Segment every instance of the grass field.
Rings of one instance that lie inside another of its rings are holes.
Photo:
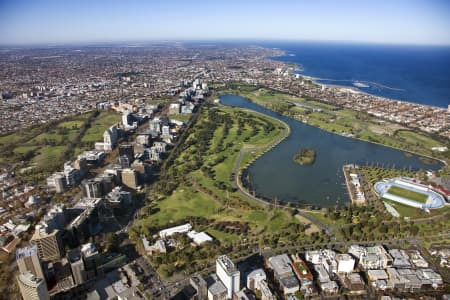
[[[218,92],[222,94],[226,93],[235,94],[245,97],[260,105],[288,116],[325,130],[339,134],[350,135],[366,141],[379,143],[388,146],[408,151],[435,157],[441,156],[443,159],[442,154],[431,151],[432,147],[447,145],[445,144],[449,142],[438,140],[423,133],[415,132],[408,130],[400,124],[393,123],[375,118],[365,114],[312,100],[308,100],[280,92],[236,83],[225,89]],[[305,105],[305,107],[294,106],[292,103],[297,103]],[[320,108],[322,111],[314,111],[308,107]]]
[[[175,114],[173,115],[168,115],[168,118],[171,120],[176,120],[181,121],[187,123],[191,117],[191,114]]]
[[[20,131],[4,136],[0,137],[0,162],[16,162],[24,160],[37,165],[41,170],[52,171],[59,166],[60,168],[66,159],[65,152],[74,157],[87,147],[80,145],[73,154],[69,152],[70,143],[74,143],[79,138],[94,141],[102,140],[103,130],[120,120],[120,114],[104,111],[102,111],[93,121],[90,127],[85,134],[87,138],[79,136],[82,134],[84,125],[93,117],[93,112],[77,115],[63,120],[54,124],[35,127]]]
[[[103,134],[106,129],[113,125],[121,120],[121,115],[117,113],[113,113],[105,111],[102,111],[98,117],[92,122],[91,126],[84,135],[81,140],[83,142],[97,142],[103,140]]]
[[[423,217],[427,216],[423,211],[417,208],[409,206],[383,198],[382,200],[390,204],[402,217],[415,218]]]
[[[396,186],[391,186],[388,191],[388,193],[401,197],[415,201],[421,203],[425,204],[428,198],[428,195],[420,193],[403,188]]]
[[[203,217],[211,220],[211,225],[205,230],[213,236],[223,242],[238,241],[242,236],[214,229],[214,223],[230,221],[248,224],[250,232],[247,236],[263,234],[272,234],[290,230],[290,224],[300,224],[300,221],[292,216],[287,211],[275,209],[269,210],[236,192],[231,190],[230,176],[232,172],[240,150],[244,145],[258,149],[268,144],[281,135],[284,129],[279,122],[259,114],[230,107],[220,107],[217,111],[219,115],[229,118],[228,133],[224,133],[224,125],[218,125],[215,129],[205,151],[201,153],[201,167],[195,170],[191,170],[192,156],[199,152],[197,142],[200,128],[204,126],[209,127],[209,115],[207,111],[200,113],[199,119],[184,143],[191,145],[175,159],[174,166],[178,174],[190,170],[186,176],[192,181],[192,185],[181,184],[172,194],[157,202],[156,207],[156,212],[139,221],[141,226],[148,227],[154,226],[167,227],[174,222],[191,217]],[[201,168],[207,167],[213,173],[213,177],[207,175]],[[272,126],[272,130],[268,132],[264,131],[264,126]],[[253,159],[256,152],[247,156],[248,160]],[[216,183],[222,183],[221,187]]]

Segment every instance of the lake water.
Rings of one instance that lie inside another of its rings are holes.
[[[348,202],[349,198],[345,185],[345,181],[342,171],[342,166],[349,163],[362,164],[377,164],[402,169],[421,170],[434,170],[443,167],[441,162],[431,165],[423,163],[418,156],[406,157],[403,151],[333,134],[276,113],[250,101],[245,98],[234,95],[222,95],[220,100],[222,104],[250,109],[286,122],[291,127],[291,135],[273,149],[262,156],[248,168],[248,174],[251,190],[255,190],[256,194],[269,199],[276,199],[287,202],[325,206],[341,205]],[[293,157],[301,148],[313,148],[316,152],[316,162],[310,166],[303,166],[293,162]]]

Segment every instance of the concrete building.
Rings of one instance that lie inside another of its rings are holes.
[[[121,174],[122,180],[122,184],[132,189],[137,189],[138,185],[138,178],[137,173],[134,169],[126,168],[128,169],[123,169]]]
[[[297,279],[293,271],[291,265],[291,261],[287,254],[283,254],[281,255],[273,256],[268,259],[268,265],[273,269],[274,273],[275,279],[277,279],[285,295],[286,294],[293,294],[299,290],[299,284]]]
[[[193,240],[194,244],[199,245],[200,245],[206,242],[210,242],[213,241],[213,238],[206,233],[204,232],[189,231],[187,234],[188,237]]]
[[[164,239],[171,236],[176,233],[187,233],[192,230],[192,225],[188,223],[186,223],[186,224],[173,227],[162,230],[159,232],[159,236]]]
[[[100,266],[101,266],[102,262],[103,264],[102,257],[93,243],[87,243],[82,245],[80,250],[82,255],[85,266],[87,280],[93,279],[94,278],[99,275],[103,274],[103,271]]]
[[[265,280],[260,283],[261,299],[262,300],[276,300],[276,297],[274,296],[267,283]]]
[[[61,193],[65,191],[67,187],[66,178],[64,173],[60,172],[56,172],[47,178],[47,185],[49,189],[54,190],[58,193]]]
[[[134,158],[134,152],[133,145],[129,144],[122,144],[124,145],[119,145],[119,155],[120,157],[125,156],[128,158],[130,164],[133,162]]]
[[[208,294],[207,285],[206,281],[205,281],[201,275],[195,275],[190,278],[190,285],[196,290],[196,294],[194,297],[195,300],[201,300],[206,299]]]
[[[151,132],[155,132],[153,133],[159,134],[161,133],[161,129],[162,123],[160,119],[158,118],[154,118],[156,119],[151,120],[149,126],[150,133]]]
[[[104,132],[103,136],[104,142],[103,141],[104,146],[104,150],[109,150],[109,151],[115,148],[116,145],[118,140],[118,130],[117,125],[113,125]]]
[[[134,120],[133,116],[130,111],[126,110],[125,110],[122,115],[122,124],[123,124],[125,128],[130,126],[133,125],[133,120]]]
[[[263,269],[256,269],[248,274],[247,277],[247,288],[254,291],[255,290],[260,290],[260,283],[265,280],[266,280],[267,277],[266,274]]]
[[[48,300],[50,299],[46,284],[45,279],[37,277],[30,272],[25,272],[27,273],[22,273],[18,275],[17,279],[18,283],[22,296],[24,300]]]
[[[73,278],[75,285],[80,285],[87,281],[87,276],[85,268],[84,263],[80,249],[74,249],[68,253],[68,260],[70,264],[71,269]]]
[[[302,285],[306,285],[312,283],[313,279],[313,276],[306,263],[301,259],[300,259],[298,255],[292,255],[292,259],[293,261],[292,266],[295,274],[301,283]]]
[[[98,198],[102,197],[102,189],[101,182],[97,180],[93,179],[84,179],[81,184],[84,194],[87,198]]]
[[[342,280],[345,286],[352,292],[361,292],[365,291],[365,284],[363,280],[359,274],[357,273],[350,273],[344,276],[346,277]]]
[[[66,180],[67,187],[68,186],[75,186],[79,184],[82,178],[82,174],[80,170],[75,168],[71,165],[71,162],[66,162],[64,165],[64,173]]]
[[[132,204],[132,196],[130,192],[125,191],[120,187],[115,187],[111,192],[107,194],[106,199],[111,207],[117,208],[122,207],[127,207],[127,206]]]
[[[37,246],[39,258],[44,261],[51,261],[60,259],[62,255],[62,249],[61,245],[62,245],[60,237],[59,230],[55,229],[50,232],[48,232],[39,226],[41,225],[37,225],[35,232],[30,241],[31,244]]]
[[[347,254],[338,254],[336,255],[337,267],[337,272],[340,273],[352,273],[355,265],[355,260],[351,255]]]
[[[44,278],[42,267],[39,258],[38,253],[38,249],[36,245],[31,246],[22,248],[18,248],[16,251],[16,260],[18,267],[20,273],[24,273],[28,272],[32,273],[35,277],[40,278]]]
[[[180,112],[180,103],[171,103],[169,107],[169,114],[179,114]]]
[[[220,281],[219,280],[215,282],[208,288],[208,300],[226,300],[231,299],[233,298],[228,298],[228,293],[227,289],[224,284]]]
[[[228,299],[232,299],[234,293],[240,290],[240,273],[232,261],[225,255],[224,255],[217,258],[216,263],[216,272],[219,279],[223,283],[227,290]]]

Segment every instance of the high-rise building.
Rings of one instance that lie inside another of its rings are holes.
[[[51,232],[47,232],[44,228],[37,224],[35,232],[30,241],[32,244],[37,246],[39,258],[44,261],[50,261],[60,259],[62,255],[61,241],[59,233],[59,230],[55,229]]]
[[[95,278],[95,277],[100,275],[104,272],[103,271],[100,266],[101,266],[102,262],[102,257],[99,253],[96,247],[93,243],[88,243],[81,246],[81,253],[85,264],[87,279],[88,280]]]
[[[136,189],[138,185],[138,181],[137,172],[133,169],[128,169],[123,169],[122,172],[122,184],[130,188],[135,189]]]
[[[23,273],[30,272],[38,278],[44,278],[42,267],[39,258],[38,253],[38,249],[36,245],[31,246],[22,248],[18,248],[16,251],[16,261],[19,269],[19,273]]]
[[[110,129],[105,130],[104,135],[103,133],[104,143],[104,150],[112,150],[116,145],[118,138],[118,134],[117,125],[114,125],[109,128]]]
[[[225,255],[221,255],[223,256],[218,257],[216,261],[216,273],[221,282],[224,284],[227,289],[227,294],[229,299],[232,299],[234,293],[240,290],[240,274],[239,270],[235,267],[234,263]]]
[[[120,157],[125,156],[128,158],[130,164],[133,162],[134,158],[134,152],[133,145],[129,144],[124,144],[119,146],[119,155]]]
[[[100,198],[102,195],[102,190],[101,181],[98,181],[94,179],[86,179],[82,181],[82,186],[84,193],[84,195],[89,198]]]
[[[69,186],[74,186],[78,185],[82,178],[82,172],[78,169],[74,168],[71,164],[71,162],[66,162],[64,165],[64,172],[66,179],[66,184]]]
[[[48,177],[47,180],[47,185],[50,189],[54,190],[58,193],[61,193],[65,191],[67,187],[66,178],[64,173],[62,172],[57,172]]]
[[[24,300],[48,300],[50,299],[46,284],[45,279],[37,277],[30,272],[25,272],[27,273],[22,273],[17,277],[18,283],[22,296]]]
[[[73,278],[76,285],[78,285],[82,284],[87,280],[87,276],[83,259],[81,253],[82,252],[78,249],[74,249],[68,253],[68,260],[69,260]]]
[[[207,284],[205,280],[203,279],[201,275],[196,275],[190,278],[190,283],[191,285],[196,291],[197,292],[194,298],[194,299],[199,300],[206,299],[207,297]]]
[[[122,119],[122,123],[125,127],[129,126],[133,124],[133,120],[134,120],[133,116],[130,111],[126,110],[123,112]]]
[[[130,168],[131,164],[130,160],[129,159],[126,155],[124,155],[119,157],[119,162],[120,166],[124,169],[126,168]]]
[[[169,136],[170,134],[170,127],[167,125],[163,126],[162,127],[162,135],[165,136]]]

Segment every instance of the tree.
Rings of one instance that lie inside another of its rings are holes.
[[[119,248],[119,244],[120,242],[118,236],[114,233],[110,233],[112,232],[106,234],[106,247],[107,251],[116,252],[118,252]]]

